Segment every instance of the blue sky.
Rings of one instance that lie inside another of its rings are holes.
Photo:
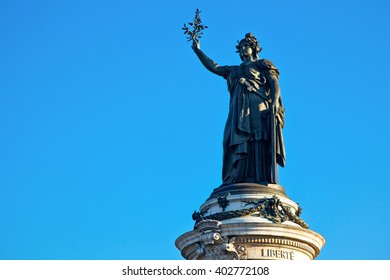
[[[303,206],[302,218],[314,229],[328,240],[318,259],[390,259],[390,224],[387,212],[387,199],[390,195],[389,146],[390,140],[389,117],[390,11],[390,4],[385,0],[337,1],[205,1],[154,0],[132,1],[2,1],[0,5],[0,259],[182,259],[173,242],[177,237],[193,228],[191,215],[207,198],[213,189],[221,184],[222,134],[229,101],[225,80],[206,71],[193,53],[181,29],[184,23],[192,20],[196,8],[201,9],[203,22],[208,25],[201,42],[202,49],[221,65],[234,65],[240,62],[234,44],[249,31],[259,39],[263,49],[261,56],[271,60],[281,71],[280,83],[286,111],[285,139],[288,165],[280,171],[281,182],[290,198]]]

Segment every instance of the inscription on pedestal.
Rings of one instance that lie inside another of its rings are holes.
[[[275,249],[261,249],[261,256],[267,258],[273,258],[290,260],[294,260],[294,252],[292,251],[287,251]]]

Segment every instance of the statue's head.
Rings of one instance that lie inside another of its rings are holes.
[[[237,51],[236,52],[240,54],[241,61],[242,60],[244,60],[244,56],[243,58],[241,51],[243,45],[245,44],[249,45],[252,50],[252,57],[255,59],[259,58],[258,57],[258,55],[262,49],[257,40],[255,36],[251,33],[247,33],[245,36],[245,38],[239,41],[236,41],[239,43],[236,46]]]

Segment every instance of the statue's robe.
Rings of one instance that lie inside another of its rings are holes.
[[[270,61],[263,59],[246,64],[242,64],[239,66],[221,66],[223,77],[227,80],[228,88],[230,95],[230,105],[229,112],[224,132],[223,143],[223,183],[227,184],[244,182],[263,183],[277,183],[271,177],[271,161],[272,153],[271,149],[270,112],[271,97],[269,85],[267,80],[272,76],[277,79],[279,78],[279,71]],[[281,110],[275,115],[276,120],[274,140],[275,138],[276,163],[283,167],[285,164],[285,151],[282,133],[282,128],[284,125],[284,110],[282,106],[281,96],[278,101]]]

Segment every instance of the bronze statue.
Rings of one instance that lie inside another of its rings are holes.
[[[189,23],[193,30],[184,25],[183,29],[187,35],[188,41],[193,41],[192,48],[202,63],[209,71],[222,77],[227,80],[227,84],[230,95],[230,107],[223,138],[223,167],[222,174],[223,184],[246,183],[258,183],[263,184],[278,183],[277,164],[284,167],[285,163],[285,152],[282,131],[284,124],[284,110],[280,93],[279,80],[279,71],[271,61],[259,58],[259,54],[262,48],[253,34],[247,33],[236,47],[242,61],[239,66],[220,66],[206,55],[200,48],[200,36],[205,28],[200,18],[200,12],[197,8],[193,23]]]
[[[220,66],[206,55],[200,48],[199,38],[193,38],[192,48],[204,66],[210,71],[226,79],[230,96],[230,107],[223,138],[223,184],[242,183],[278,183],[276,163],[284,168],[285,162],[285,152],[282,131],[284,124],[284,113],[278,80],[280,71],[269,60],[260,59],[258,55],[262,49],[253,34],[249,33],[236,46],[238,52],[243,63],[237,66]]]

